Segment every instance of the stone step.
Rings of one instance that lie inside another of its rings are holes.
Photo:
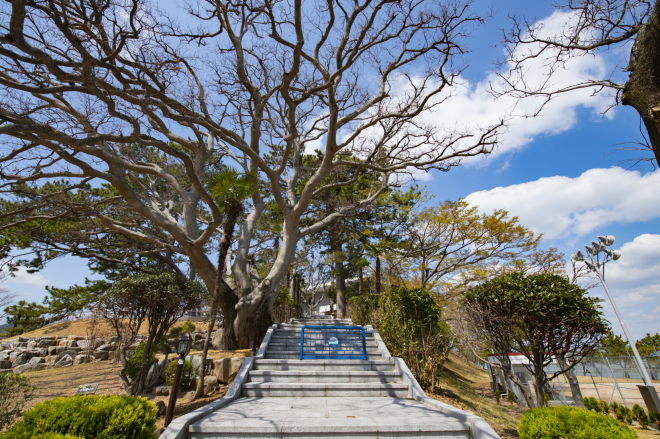
[[[241,398],[191,425],[187,437],[191,439],[209,439],[213,438],[232,439],[244,438],[311,439],[358,438],[367,439],[400,438],[418,438],[471,439],[470,425],[414,400],[394,398],[343,398],[325,397],[318,398]],[[494,435],[480,435],[480,439]]]
[[[300,352],[300,343],[296,344],[290,343],[270,343],[267,350],[267,353],[274,352]],[[367,354],[376,354],[380,352],[375,344],[367,344],[366,346]],[[361,349],[361,346],[358,348]]]
[[[289,329],[286,330],[282,329],[275,329],[273,333],[272,337],[281,337],[296,338],[300,339],[301,335],[301,330]],[[369,332],[365,332],[365,338],[368,339],[370,338],[373,339],[373,333]]]
[[[297,340],[288,340],[284,341],[284,340],[271,341],[268,346],[268,349],[281,350],[282,347],[289,347],[289,349],[295,349],[300,350],[300,339]],[[372,349],[377,349],[378,347],[377,343],[372,340],[367,340],[366,345],[367,349],[374,348]]]
[[[401,374],[397,371],[322,371],[312,372],[306,371],[252,370],[249,374],[250,382],[278,382],[301,383],[401,383]]]
[[[300,351],[279,351],[269,352],[267,351],[264,357],[267,359],[300,359]],[[367,360],[377,360],[383,358],[380,352],[377,353],[367,353]]]
[[[342,322],[332,323],[322,322],[317,322],[296,323],[284,324],[280,324],[277,328],[301,328],[304,326],[339,326],[344,327],[344,326],[348,327],[357,326],[347,322],[340,323]]]
[[[353,325],[353,323],[347,320],[327,319],[295,319],[288,324],[303,325],[317,325],[315,324],[324,325]]]
[[[256,383],[252,382],[248,382],[243,385],[242,392],[242,397],[362,397],[395,397],[402,398],[408,396],[408,385],[404,383],[289,383],[267,382]]]
[[[394,371],[395,367],[394,362],[390,360],[322,360],[276,359],[258,359],[254,361],[254,370],[295,370],[315,372],[316,371]]]

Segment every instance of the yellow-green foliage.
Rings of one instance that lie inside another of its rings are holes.
[[[193,366],[191,362],[185,360],[183,367],[181,377],[180,386],[185,387],[189,386],[191,382],[193,373]],[[175,361],[171,361],[166,370],[166,383],[170,386],[172,386],[177,365],[177,360],[173,360]]]
[[[128,377],[132,380],[136,378],[141,368],[142,362],[142,357],[145,347],[145,343],[140,343],[136,348],[133,356],[129,359],[127,363],[127,367],[125,372]],[[152,353],[149,364],[155,363],[155,357],[153,353]]]
[[[144,398],[115,395],[105,395],[99,396],[89,395],[64,398],[60,397],[40,403],[33,409],[25,413],[22,419],[4,434],[3,439],[25,439],[38,437],[42,434],[55,433],[66,434],[86,439],[153,439],[156,426],[157,409],[154,404]],[[44,439],[61,439],[63,437],[51,436],[45,436]]]
[[[521,419],[518,426],[518,432],[521,439],[638,439],[637,435],[633,430],[611,417],[598,414],[586,409],[558,406],[533,409],[526,412]]]

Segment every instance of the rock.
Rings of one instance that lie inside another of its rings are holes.
[[[19,342],[16,347],[19,348],[27,348],[27,342]]]
[[[16,351],[11,353],[10,353],[9,357],[9,361],[12,362],[16,361],[15,360],[21,353],[20,351]]]
[[[73,359],[73,364],[75,365],[84,364],[89,362],[89,357],[86,355],[76,355]]]
[[[200,340],[203,340],[203,334],[200,332],[196,332],[192,334],[193,342],[196,342]]]
[[[28,350],[32,350],[37,347],[38,342],[34,341],[29,341],[27,344],[27,348]]]
[[[82,340],[85,338],[81,336],[70,335],[67,338],[70,340],[75,340],[73,341]]]
[[[68,340],[66,345],[67,349],[73,348],[74,347],[78,347],[78,340]]]
[[[12,362],[11,362],[8,360],[0,360],[0,369],[4,370],[7,369],[11,369],[12,367]]]
[[[57,355],[51,355],[44,358],[45,362],[51,365],[52,366],[60,360],[59,356]]]
[[[4,350],[10,350],[12,349],[12,345],[13,344],[9,343],[2,342],[1,344],[0,342],[0,347]]]
[[[93,355],[95,358],[104,361],[102,360],[107,360],[109,355],[108,352],[98,350],[94,352]]]
[[[164,402],[163,401],[159,401],[155,403],[157,410],[157,417],[161,417],[166,415],[167,409],[167,408]]]
[[[9,354],[2,352],[4,353],[0,353],[0,361],[6,360],[9,361]]]
[[[65,346],[50,346],[48,349],[48,355],[57,355],[67,349],[66,348]]]
[[[159,387],[155,387],[154,389],[156,396],[168,396],[170,392],[170,387],[166,386],[157,386]]]
[[[58,368],[71,366],[73,363],[73,359],[70,355],[66,354],[59,361],[55,363],[54,368]]]
[[[55,340],[49,339],[51,340],[43,339],[38,343],[37,347],[42,348],[47,348],[51,346],[55,346],[57,344]]]
[[[189,355],[185,357],[185,360],[191,362],[193,367],[193,378],[199,377],[202,373],[201,368],[201,357],[199,356],[193,355]]]
[[[55,337],[53,336],[43,336],[42,335],[41,340],[55,340]]]
[[[29,364],[33,367],[41,363],[43,363],[45,362],[44,358],[40,357],[34,357],[29,360]]]
[[[56,338],[56,340],[65,340],[66,338],[67,337],[62,335],[58,335],[54,338]]]
[[[173,361],[169,359],[164,357],[159,360],[158,365],[161,379],[165,379],[166,377],[166,371],[171,361]]]
[[[224,349],[223,346],[222,339],[224,331],[223,329],[218,329],[212,334],[211,341],[212,345],[215,349],[220,350]]]
[[[65,350],[58,354],[58,356],[60,359],[67,355],[71,357],[72,358],[76,356],[77,355],[77,351],[73,350]]]
[[[32,356],[35,356],[44,357],[48,355],[48,349],[46,348],[36,348],[31,352]]]
[[[145,386],[153,386],[160,377],[160,373],[159,366],[158,362],[153,362],[155,363],[152,363],[148,371],[147,377],[145,381]]]
[[[30,339],[27,337],[19,336],[18,338],[18,342],[21,343],[27,343]]]
[[[58,344],[58,346],[61,346],[66,347],[70,341],[65,339],[64,340],[60,340]]]
[[[204,378],[204,391],[206,395],[210,394],[214,392],[218,386],[218,379],[214,376],[207,376],[205,377]]]
[[[48,363],[47,363],[43,362],[45,363],[40,363],[34,366],[32,370],[33,371],[37,371],[41,370],[50,369],[51,367],[52,366]]]
[[[244,357],[232,357],[230,358],[226,358],[214,361],[213,374],[221,383],[228,384],[234,379],[241,367],[244,361]]]
[[[114,347],[110,344],[102,344],[96,349],[102,351],[106,351],[106,352],[114,350]]]
[[[119,338],[117,336],[113,336],[109,338],[109,342],[111,343],[115,343],[119,342]]]
[[[12,363],[12,368],[15,368],[28,362],[29,358],[27,353],[22,353],[18,355],[17,355]]]
[[[29,364],[24,364],[13,368],[13,372],[17,374],[20,374],[31,371],[32,370],[32,366]]]

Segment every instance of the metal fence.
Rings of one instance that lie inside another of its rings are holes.
[[[356,359],[367,360],[366,348],[365,329],[360,326],[320,326],[304,325],[301,331],[301,336],[300,359]]]
[[[582,360],[573,370],[578,380],[582,397],[595,397],[599,400],[603,400],[609,403],[616,402],[631,408],[635,403],[645,407],[644,401],[636,385],[643,384],[643,378],[632,356],[604,356],[599,353]],[[572,391],[564,374],[552,380],[550,387],[552,391],[552,399],[561,404],[573,405]],[[647,356],[642,359],[653,380],[660,384],[660,356]],[[545,369],[548,374],[555,372],[559,366],[552,364]]]

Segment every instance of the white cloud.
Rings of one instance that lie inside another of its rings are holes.
[[[606,92],[595,95],[592,88],[586,88],[555,96],[538,117],[526,117],[534,114],[546,98],[540,96],[522,99],[507,94],[496,99],[490,91],[501,92],[507,87],[505,81],[494,72],[488,72],[482,81],[474,84],[460,77],[457,82],[463,85],[451,91],[455,95],[447,102],[424,114],[426,121],[449,130],[492,126],[503,118],[508,119],[507,130],[500,135],[501,146],[488,157],[493,157],[522,148],[534,140],[536,136],[562,133],[574,127],[578,120],[577,110],[581,107],[593,109],[594,114],[603,113],[613,102],[613,95]],[[555,51],[545,51],[544,56],[532,58],[526,61],[524,65],[525,85],[532,89],[541,85],[551,83],[551,89],[555,90],[589,80],[597,80],[607,76],[620,57],[620,54],[608,53],[592,56],[576,57],[565,61],[561,68],[554,69],[550,78],[552,60],[555,55]],[[539,22],[547,34],[558,34],[572,18],[568,13],[556,12]],[[522,46],[516,51],[514,56],[518,57],[534,47]],[[484,164],[479,158],[466,159],[468,164]],[[511,63],[502,68],[503,74],[514,67]],[[612,110],[605,115],[609,118],[615,116]]]
[[[28,273],[24,267],[19,267],[17,272],[14,273],[14,276],[8,277],[6,279],[3,286],[15,290],[17,285],[18,286],[28,285],[33,286],[44,286],[49,285],[50,281],[45,278],[42,274],[37,272],[32,274]]]
[[[549,177],[526,183],[472,193],[465,199],[470,203],[478,206],[482,212],[490,213],[496,209],[506,209],[512,215],[518,216],[522,224],[550,239],[581,236],[614,222],[625,223],[649,220],[660,217],[660,205],[657,201],[657,195],[660,191],[660,171],[644,174],[637,171],[627,171],[617,167],[606,169],[592,169],[575,178],[560,176]]]

